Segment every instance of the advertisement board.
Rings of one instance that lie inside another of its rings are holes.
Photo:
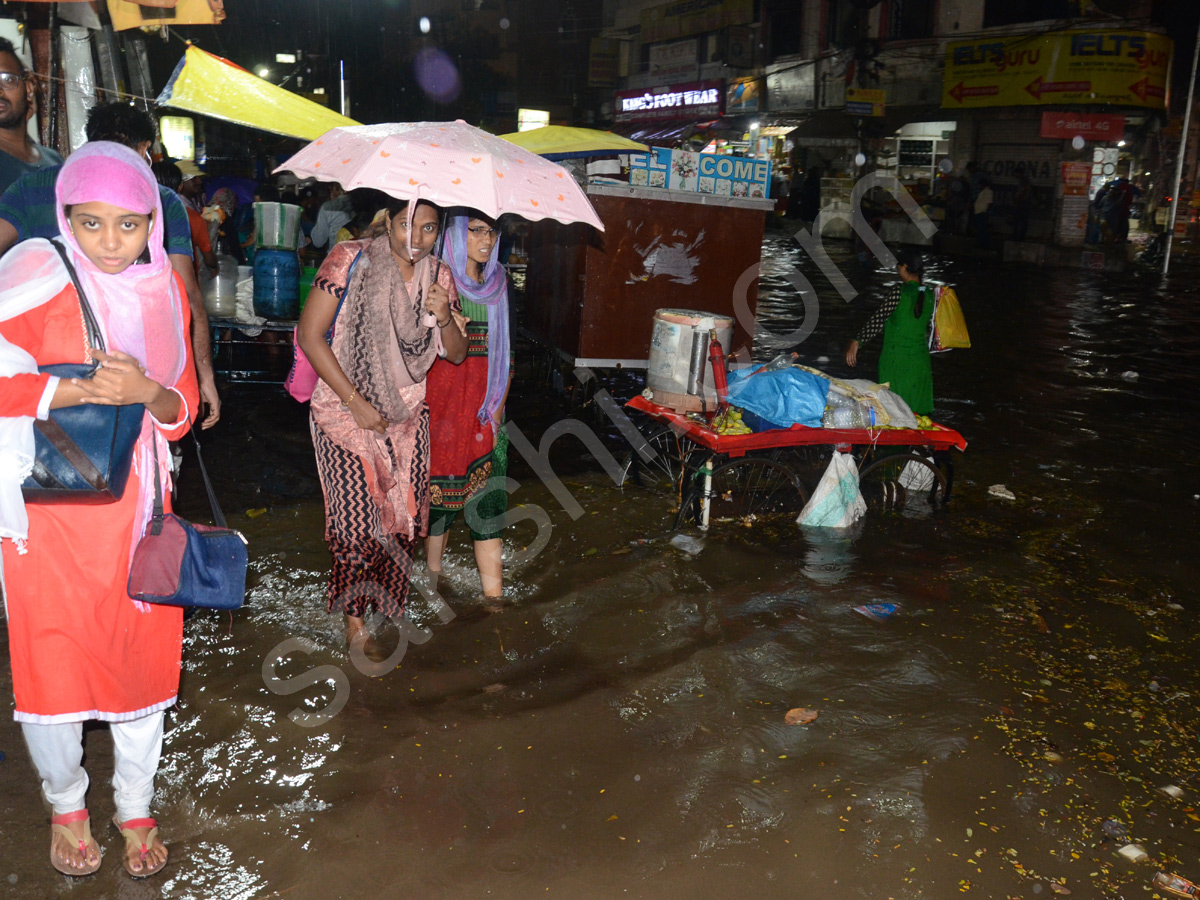
[[[640,39],[643,44],[651,44],[682,37],[720,30],[726,26],[755,21],[754,0],[674,0],[642,10],[640,18]]]
[[[882,117],[885,113],[885,91],[877,89],[846,88],[846,112],[851,115],[865,117]]]
[[[1118,141],[1123,138],[1126,120],[1124,115],[1063,112],[1043,112],[1041,123],[1040,136],[1044,138],[1061,139],[1071,139],[1078,136],[1090,141]]]
[[[703,193],[727,197],[768,198],[770,189],[771,161],[726,155],[701,153],[663,148],[652,148],[648,153],[630,154],[630,185]]]
[[[946,48],[942,107],[951,109],[1004,106],[1021,106],[1061,104],[1110,104],[1165,109],[1173,41],[1167,36],[1150,32],[1123,29],[1058,31],[1035,35],[987,38],[949,43]]]
[[[724,90],[722,81],[702,81],[640,90],[616,92],[614,106],[614,121],[621,122],[714,117],[721,114]]]
[[[697,41],[693,39],[685,40],[651,46],[649,50],[649,74],[652,79],[668,79],[679,80],[696,78],[698,62]]]

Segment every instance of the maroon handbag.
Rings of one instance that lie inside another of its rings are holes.
[[[196,525],[164,511],[159,479],[155,476],[155,499],[154,514],[135,550],[127,584],[128,596],[141,601],[165,605],[233,610],[243,606],[248,562],[248,543],[240,532],[228,528],[203,462],[199,442],[193,432],[199,465],[211,506],[215,525]]]

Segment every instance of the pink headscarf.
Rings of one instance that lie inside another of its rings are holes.
[[[61,237],[70,253],[89,301],[101,322],[109,350],[123,350],[141,361],[151,378],[168,386],[177,380],[186,362],[186,338],[179,318],[180,296],[164,244],[161,202],[158,185],[144,159],[127,147],[113,142],[89,142],[71,155],[61,170],[56,183],[57,215]],[[90,262],[79,246],[69,224],[64,207],[89,202],[104,202],[133,212],[153,216],[148,243],[150,263],[135,263],[116,275],[104,272]]]

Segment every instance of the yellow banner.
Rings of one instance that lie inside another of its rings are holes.
[[[1165,109],[1173,41],[1167,36],[1143,31],[1096,29],[952,42],[946,48],[942,107],[951,109],[1004,106],[1075,104],[1136,106]]]
[[[157,100],[159,106],[168,106],[259,129],[305,140],[314,140],[332,128],[360,124],[355,121],[262,79],[228,61],[190,45],[171,79]]]
[[[727,26],[754,21],[754,0],[674,0],[670,2],[642,10],[640,40],[643,45],[719,30]]]

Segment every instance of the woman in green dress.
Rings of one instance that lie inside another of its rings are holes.
[[[848,347],[845,356],[847,366],[856,367],[859,347],[883,331],[883,344],[879,359],[878,382],[884,384],[906,401],[914,414],[930,416],[933,411],[933,394],[929,342],[930,321],[934,307],[933,287],[923,285],[924,263],[921,253],[914,249],[906,249],[898,255],[897,270],[902,283],[894,286]]]

